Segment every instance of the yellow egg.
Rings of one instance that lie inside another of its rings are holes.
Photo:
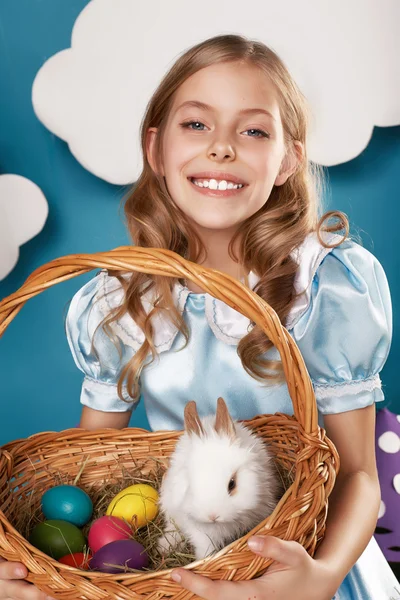
[[[124,519],[138,528],[142,527],[155,518],[158,511],[158,500],[159,496],[156,490],[148,484],[135,484],[124,489],[115,496],[107,508],[106,514]]]

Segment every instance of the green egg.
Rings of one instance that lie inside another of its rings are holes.
[[[70,522],[59,520],[47,520],[36,525],[29,536],[29,540],[31,544],[56,560],[67,554],[78,552],[82,552],[86,544],[86,540],[81,530]]]

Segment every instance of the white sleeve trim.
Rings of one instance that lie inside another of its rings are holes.
[[[332,398],[338,398],[351,395],[355,395],[362,392],[372,392],[376,389],[381,389],[382,387],[380,376],[378,374],[366,379],[360,380],[355,380],[334,385],[313,383],[315,394],[317,400],[324,400]]]
[[[81,397],[80,401],[84,405],[94,409],[106,412],[123,412],[131,410],[136,407],[139,401],[133,401],[127,392],[126,386],[123,386],[123,396],[126,401],[121,400],[118,395],[117,384],[98,380],[85,376],[82,387]]]

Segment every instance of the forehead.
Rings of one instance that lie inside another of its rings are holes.
[[[171,112],[173,116],[178,111],[183,112],[191,109],[187,107],[180,108],[181,104],[189,100],[199,101],[209,105],[216,112],[225,115],[234,114],[244,109],[255,108],[261,108],[271,113],[274,118],[279,119],[279,107],[277,90],[268,75],[255,66],[242,64],[237,63],[222,63],[210,66],[200,70],[191,76],[177,89],[174,99]]]

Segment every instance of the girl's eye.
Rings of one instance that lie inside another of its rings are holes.
[[[184,128],[190,128],[190,126],[194,124],[195,125],[202,125],[204,126],[201,122],[197,121],[189,121],[191,122],[183,123],[180,125]],[[202,131],[201,129],[195,128],[194,131]]]
[[[199,125],[204,127],[204,124],[199,121],[191,121],[189,122],[183,123],[180,125],[184,128],[186,128],[191,129],[194,131],[203,131],[203,130],[196,127],[196,128],[192,129],[191,125]],[[246,131],[259,133],[261,135],[250,135],[246,137],[254,137],[258,138],[261,137],[270,138],[270,134],[262,130],[258,129],[252,129],[254,128],[246,130]]]
[[[260,136],[263,137],[269,138],[270,136],[270,134],[259,129],[250,129],[246,131],[255,132],[256,132],[262,135]],[[261,137],[259,136],[254,136],[252,135],[248,137]]]

